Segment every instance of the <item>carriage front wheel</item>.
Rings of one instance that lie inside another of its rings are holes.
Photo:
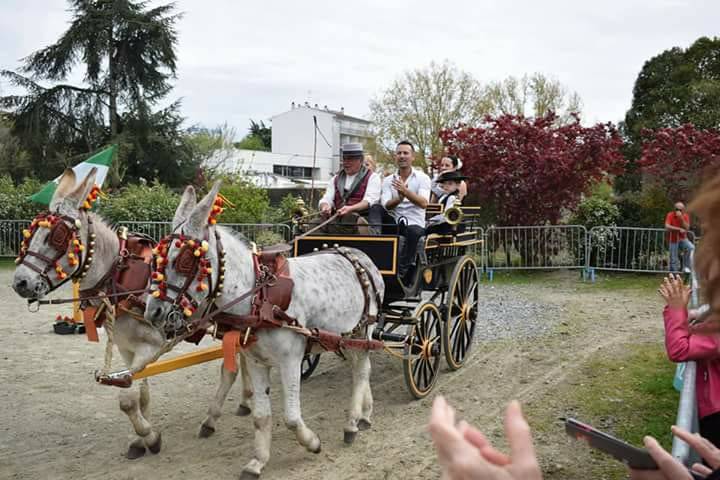
[[[403,368],[405,381],[409,391],[415,398],[420,399],[428,395],[436,382],[441,358],[441,349],[442,324],[440,311],[434,303],[427,302],[417,307],[414,313],[417,322],[409,327],[408,336],[404,350]]]
[[[443,329],[443,349],[448,366],[452,370],[460,369],[468,357],[472,345],[479,309],[479,277],[476,264],[472,256],[464,256],[458,262],[453,270],[450,283],[449,293],[445,307],[445,325]]]

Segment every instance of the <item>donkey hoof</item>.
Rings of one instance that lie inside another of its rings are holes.
[[[215,432],[215,428],[202,424],[198,435],[201,438],[207,438],[214,434]]]
[[[247,416],[251,414],[252,413],[250,408],[246,406],[241,404],[242,405],[239,405],[237,410],[236,413],[237,416]]]
[[[344,431],[344,443],[349,445],[354,443],[355,440],[357,435],[357,431]]]
[[[314,454],[318,454],[321,453],[322,448],[320,442],[318,442],[318,444],[316,448],[314,449],[310,449],[310,452]]]
[[[358,429],[362,431],[367,430],[371,428],[371,422],[365,419],[359,419],[357,423]]]
[[[161,450],[162,442],[162,438],[160,433],[158,431],[156,440],[153,444],[149,445],[148,444],[148,449],[154,454],[158,454]]]
[[[144,456],[146,452],[146,448],[143,446],[138,446],[131,444],[128,449],[126,456],[127,459],[132,460],[140,458]]]
[[[257,480],[260,478],[260,474],[258,473],[253,472],[245,470],[243,470],[240,476],[240,480]]]

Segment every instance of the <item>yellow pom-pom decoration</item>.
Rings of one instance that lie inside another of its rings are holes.
[[[24,229],[22,232],[24,238],[30,238],[32,234],[29,229]]]
[[[210,218],[209,221],[209,222],[211,225],[215,225],[217,222],[218,221],[214,218]]]
[[[187,244],[191,247],[195,246],[195,241],[191,239],[192,240],[188,240]]]
[[[184,315],[188,317],[192,316],[192,310],[188,308],[185,308],[183,311]]]
[[[209,245],[207,241],[203,240],[201,243],[201,248],[203,252],[207,252],[209,249]]]
[[[151,295],[155,298],[159,298],[161,293],[159,290],[154,290]]]
[[[160,251],[158,248],[153,248],[152,250],[152,254],[155,255],[159,255]]]
[[[78,248],[80,251],[84,251],[85,248],[84,245],[79,245]]]
[[[202,254],[202,250],[200,249],[196,249],[194,252],[194,256],[198,257]]]
[[[38,222],[38,224],[40,227],[49,228],[50,226],[50,222],[45,220]]]
[[[74,259],[75,257],[74,253],[70,252],[69,254],[68,252],[68,258],[70,259]]]
[[[83,204],[82,208],[88,210],[92,207],[91,206],[90,202],[86,200]]]
[[[55,267],[55,271],[59,273],[63,271],[63,270],[61,265],[58,265]]]
[[[160,264],[164,263],[164,259],[161,257],[158,257],[156,260],[156,264],[158,265],[162,265]]]

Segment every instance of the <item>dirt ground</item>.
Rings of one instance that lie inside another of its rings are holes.
[[[9,287],[12,271],[3,269],[0,273],[0,329],[0,383],[0,479],[117,479],[236,478],[251,455],[253,433],[252,420],[234,415],[238,396],[231,391],[215,435],[205,440],[196,436],[218,381],[218,361],[168,373],[151,379],[151,420],[163,432],[162,452],[131,461],[123,457],[132,434],[130,424],[118,407],[116,390],[95,384],[92,373],[102,365],[103,346],[86,342],[82,336],[53,335],[51,325],[57,310],[47,308],[32,315]],[[554,318],[535,319],[553,323],[551,331],[535,338],[508,339],[478,343],[466,366],[455,373],[444,368],[433,393],[446,395],[464,417],[500,441],[502,412],[509,399],[517,398],[527,405],[545,397],[569,379],[583,361],[599,352],[609,351],[631,338],[662,339],[658,298],[648,291],[611,291],[582,287],[575,274],[558,273],[551,282],[493,286],[495,294],[551,305]],[[300,447],[282,423],[280,388],[272,390],[274,418],[272,457],[263,474],[264,479],[437,479],[440,472],[425,428],[433,395],[421,401],[412,401],[405,388],[400,361],[380,352],[373,355],[372,385],[375,401],[372,429],[359,434],[354,445],[344,446],[342,428],[349,399],[350,371],[342,361],[331,355],[325,355],[313,377],[302,386],[302,404],[305,421],[323,440],[322,452],[315,456]],[[568,443],[561,432],[536,439],[545,470],[551,469],[568,460]],[[562,416],[562,399],[555,399],[546,415]],[[493,284],[483,283],[483,290]]]

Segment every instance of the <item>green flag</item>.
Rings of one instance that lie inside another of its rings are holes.
[[[85,161],[80,163],[73,168],[77,179],[83,179],[93,167],[97,168],[96,181],[96,185],[101,186],[104,182],[108,171],[112,161],[116,146],[113,145],[92,156]],[[28,197],[33,201],[48,206],[60,180],[60,176],[48,183],[38,192]]]

